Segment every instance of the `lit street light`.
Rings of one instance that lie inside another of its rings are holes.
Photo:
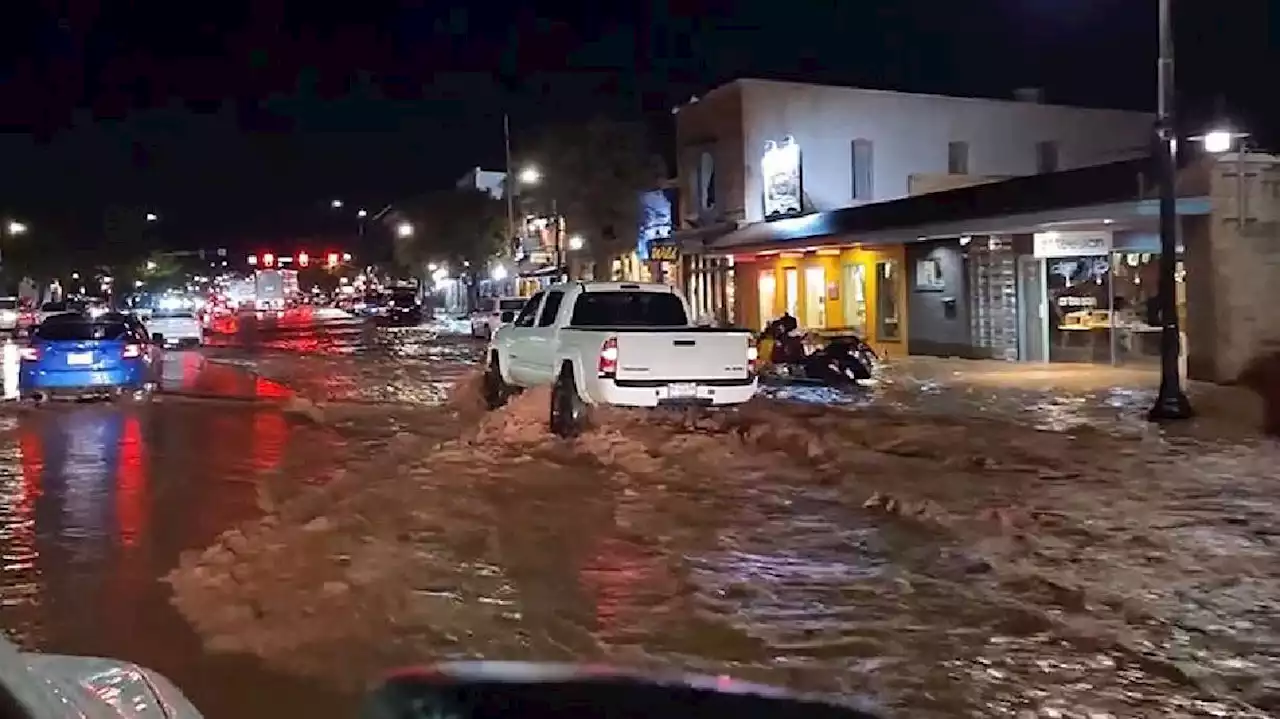
[[[149,212],[145,214],[145,220],[148,222],[154,222],[158,221],[159,217],[154,213]]]
[[[495,281],[501,281],[507,278],[508,273],[504,265],[498,264],[491,269],[491,278]]]
[[[367,210],[363,209],[359,209],[357,213],[357,217],[361,218],[365,218],[368,214]]]
[[[155,271],[157,267],[157,263],[152,260],[147,260],[145,266],[147,271]]]
[[[1159,272],[1156,295],[1158,306],[1157,313],[1161,327],[1161,353],[1160,382],[1157,396],[1147,416],[1152,421],[1187,419],[1195,414],[1183,389],[1180,366],[1181,340],[1177,307],[1177,240],[1179,220],[1177,210],[1175,129],[1174,42],[1170,0],[1158,0],[1157,119],[1155,126],[1154,148],[1159,170],[1159,230],[1161,250],[1158,263]]]
[[[542,179],[541,172],[535,167],[530,166],[522,169],[519,175],[519,181],[523,184],[531,185],[536,184]]]
[[[9,235],[14,236],[25,234],[29,229],[27,225],[17,220],[12,220],[7,223],[6,228]]]
[[[581,251],[585,245],[585,239],[580,235],[575,234],[570,236],[568,239],[568,249],[571,251]]]
[[[414,232],[414,229],[412,224],[408,222],[401,222],[396,229],[397,235],[402,238],[406,238],[412,236]]]
[[[333,199],[330,204],[331,208],[336,209],[341,209],[344,205],[343,201],[339,199]]]
[[[1234,136],[1231,132],[1223,130],[1216,130],[1207,133],[1201,138],[1204,149],[1206,152],[1215,154],[1224,153],[1231,149],[1232,141]]]

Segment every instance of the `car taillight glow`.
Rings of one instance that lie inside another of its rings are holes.
[[[747,352],[748,373],[755,374],[757,370],[758,358],[758,348],[756,338],[750,337]]]
[[[609,337],[602,345],[599,355],[598,362],[598,377],[612,377],[616,375],[618,362],[618,347],[616,337]]]
[[[25,361],[33,362],[40,360],[40,352],[38,348],[34,347],[24,347],[20,349],[20,360]]]
[[[142,348],[140,344],[131,344],[124,345],[122,353],[123,358],[129,359],[130,358],[138,358],[142,356]]]

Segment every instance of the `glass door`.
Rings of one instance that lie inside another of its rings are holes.
[[[853,329],[858,336],[866,339],[867,325],[866,272],[863,264],[848,264],[843,266],[844,284],[843,292],[844,298],[844,311],[845,325]]]
[[[759,313],[758,324],[762,330],[771,320],[775,318],[776,284],[775,274],[773,270],[762,270],[758,277],[758,291]]]
[[[821,265],[806,267],[804,280],[805,292],[805,314],[803,326],[810,329],[821,329],[826,327],[825,298],[826,283],[825,270]]]
[[[791,267],[784,270],[785,309],[788,314],[798,319],[799,289],[799,274],[797,268]]]

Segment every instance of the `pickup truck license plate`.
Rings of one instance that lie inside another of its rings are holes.
[[[695,398],[697,394],[697,385],[693,383],[672,383],[668,385],[668,397],[671,399],[682,399]]]
[[[69,353],[67,356],[67,364],[76,366],[91,365],[93,361],[93,354],[90,352],[84,352],[82,353]]]

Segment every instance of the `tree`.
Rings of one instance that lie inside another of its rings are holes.
[[[565,221],[567,234],[582,234],[586,243],[584,250],[598,268],[608,268],[614,258],[634,250],[641,219],[640,193],[650,190],[666,176],[666,168],[660,157],[651,150],[645,128],[641,123],[626,122],[605,118],[595,118],[585,123],[549,128],[523,156],[525,162],[539,170],[539,182],[521,191],[538,206],[538,211],[549,213],[553,202]],[[597,279],[610,279],[597,269]]]
[[[487,275],[489,262],[502,248],[508,230],[505,204],[482,190],[457,188],[427,194],[397,205],[398,210],[389,217],[395,237],[394,254],[397,264],[413,270],[416,276],[421,276],[428,262],[447,265],[467,287],[469,305],[475,307],[479,281]],[[401,235],[399,227],[406,222],[412,231]]]
[[[469,266],[479,272],[485,272],[489,261],[501,250],[507,231],[506,205],[483,190],[457,188],[427,194],[397,205],[398,211],[389,218],[396,236],[395,255],[397,263],[407,268],[419,268],[429,262],[442,263],[458,269]],[[400,223],[407,223],[413,230],[408,236],[398,233]]]

